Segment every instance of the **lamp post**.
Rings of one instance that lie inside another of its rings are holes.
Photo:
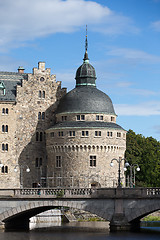
[[[113,158],[111,161],[110,166],[113,167],[114,165],[113,161],[116,161],[118,164],[118,186],[116,187],[120,188],[121,186],[121,176],[120,178],[121,171],[120,167],[122,167],[120,165],[123,160],[125,160],[125,158],[123,158],[119,157],[119,159]]]
[[[30,171],[30,168],[26,165],[16,165],[14,169],[15,172],[18,172],[18,168],[17,170],[18,166],[20,170],[20,187],[23,188],[23,172],[24,168],[27,173],[31,172]]]
[[[131,168],[130,169],[130,187],[132,188],[134,184],[135,187],[135,173],[136,175],[135,169],[138,173],[140,170],[140,168],[138,164],[131,164],[131,165],[128,163],[126,163],[125,166],[124,171],[127,171],[127,167]]]

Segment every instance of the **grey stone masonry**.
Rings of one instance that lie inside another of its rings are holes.
[[[38,67],[33,69],[33,74],[25,74],[26,78],[21,78],[21,84],[17,84],[15,90],[15,95],[16,97],[14,102],[8,102],[1,100],[0,103],[0,136],[1,140],[0,151],[0,161],[5,166],[1,168],[0,174],[1,188],[19,187],[20,185],[23,187],[31,187],[34,183],[36,184],[41,181],[41,178],[46,176],[47,160],[45,144],[45,130],[54,124],[55,120],[54,113],[60,98],[66,93],[66,89],[61,89],[61,82],[56,82],[56,75],[50,75],[50,69],[45,69],[45,62],[39,62]],[[17,76],[17,80],[19,80],[21,74],[10,74],[11,80],[13,76]],[[2,126],[8,126],[8,131],[2,132]],[[31,172],[25,172],[28,167]],[[7,80],[9,85],[10,81],[9,76]],[[16,167],[17,172],[13,171]],[[8,144],[8,148],[6,148],[6,144]]]

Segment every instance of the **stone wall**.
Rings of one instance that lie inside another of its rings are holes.
[[[116,187],[117,183],[118,173],[118,166],[117,162],[114,163],[114,167],[110,167],[111,160],[114,158],[118,159],[119,157],[123,158],[126,146],[126,141],[125,136],[123,139],[123,132],[125,135],[125,130],[119,130],[122,134],[122,138],[117,138],[116,131],[118,130],[112,129],[113,135],[112,139],[106,135],[107,129],[85,129],[89,131],[89,137],[82,137],[81,133],[83,129],[75,129],[75,137],[69,137],[67,132],[72,129],[54,129],[54,135],[56,137],[51,137],[50,134],[53,130],[53,129],[50,129],[45,132],[47,132],[47,139],[46,144],[48,156],[48,183],[50,187],[56,186],[77,187],[91,187],[92,184],[98,187]],[[96,156],[96,166],[90,166],[90,156]],[[121,177],[124,186],[124,174],[123,170],[124,160],[121,167],[122,171]],[[95,137],[95,130],[101,131],[101,137]],[[61,160],[61,166],[57,166],[57,156],[60,156]],[[58,131],[64,131],[63,137],[58,137]]]
[[[53,125],[55,121],[55,116],[54,112],[61,97],[66,93],[66,89],[61,89],[61,82],[56,82],[56,75],[50,75],[50,69],[45,69],[45,63],[40,61],[38,69],[34,69],[32,74],[28,74],[28,79],[23,81],[21,86],[17,84],[16,95],[16,102],[13,104],[1,104],[2,106],[7,106],[9,110],[9,114],[1,119],[1,124],[8,124],[9,129],[8,133],[2,134],[3,142],[7,141],[9,145],[8,152],[4,153],[0,152],[1,156],[1,160],[3,164],[7,164],[9,170],[7,174],[0,175],[2,181],[1,188],[19,187],[20,183],[24,187],[32,187],[34,182],[36,184],[41,181],[41,177],[45,177],[46,173],[47,161],[45,143],[45,130]],[[29,166],[30,172],[26,172],[27,167]],[[15,166],[17,170],[16,174],[14,170]]]
[[[17,162],[16,155],[16,137],[15,139],[16,133],[16,107],[15,103],[11,102],[10,103],[4,102],[0,104],[0,155],[0,160],[3,165],[3,166],[0,170],[0,181],[1,183],[0,188],[18,187],[19,185],[19,177],[17,177],[17,175],[14,171],[14,166],[15,166]],[[6,132],[2,132],[2,128],[3,124],[5,127],[8,126],[8,131]],[[6,113],[6,109],[8,109],[8,113],[3,114],[3,108],[4,108]],[[12,185],[9,184],[12,183]]]

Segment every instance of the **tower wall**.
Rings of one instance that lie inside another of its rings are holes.
[[[89,137],[82,137],[82,129],[74,129],[75,137],[70,137],[69,132],[74,130],[72,129],[48,129],[47,132],[47,139],[46,144],[48,155],[48,183],[50,187],[60,186],[71,187],[90,187],[95,185],[101,187],[113,187],[117,186],[118,170],[118,165],[119,164],[115,163],[113,169],[110,165],[111,160],[114,158],[118,159],[119,157],[123,158],[126,146],[126,133],[124,130],[119,131],[121,134],[121,138],[116,138],[117,134],[117,130],[111,129],[110,130],[113,134],[112,138],[107,137],[107,133],[108,129],[84,129],[89,132]],[[90,166],[90,161],[93,155],[96,157],[96,166]],[[121,179],[124,186],[124,177],[123,166],[124,162],[123,161],[121,166],[122,172]],[[101,131],[101,137],[95,137],[95,131]],[[57,166],[57,158],[61,159],[61,166]],[[63,132],[63,137],[59,137],[59,132]],[[54,138],[53,135],[53,130],[54,132]]]

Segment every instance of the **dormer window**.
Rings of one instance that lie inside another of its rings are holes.
[[[115,119],[115,118],[111,116],[111,121],[114,121]]]
[[[67,116],[62,116],[62,121],[66,121],[67,120]]]
[[[101,120],[102,122],[103,119],[103,115],[96,115],[96,120]]]
[[[5,87],[4,83],[0,81],[0,95],[5,95]]]
[[[85,119],[85,115],[78,115],[76,116],[78,121],[84,121]]]

